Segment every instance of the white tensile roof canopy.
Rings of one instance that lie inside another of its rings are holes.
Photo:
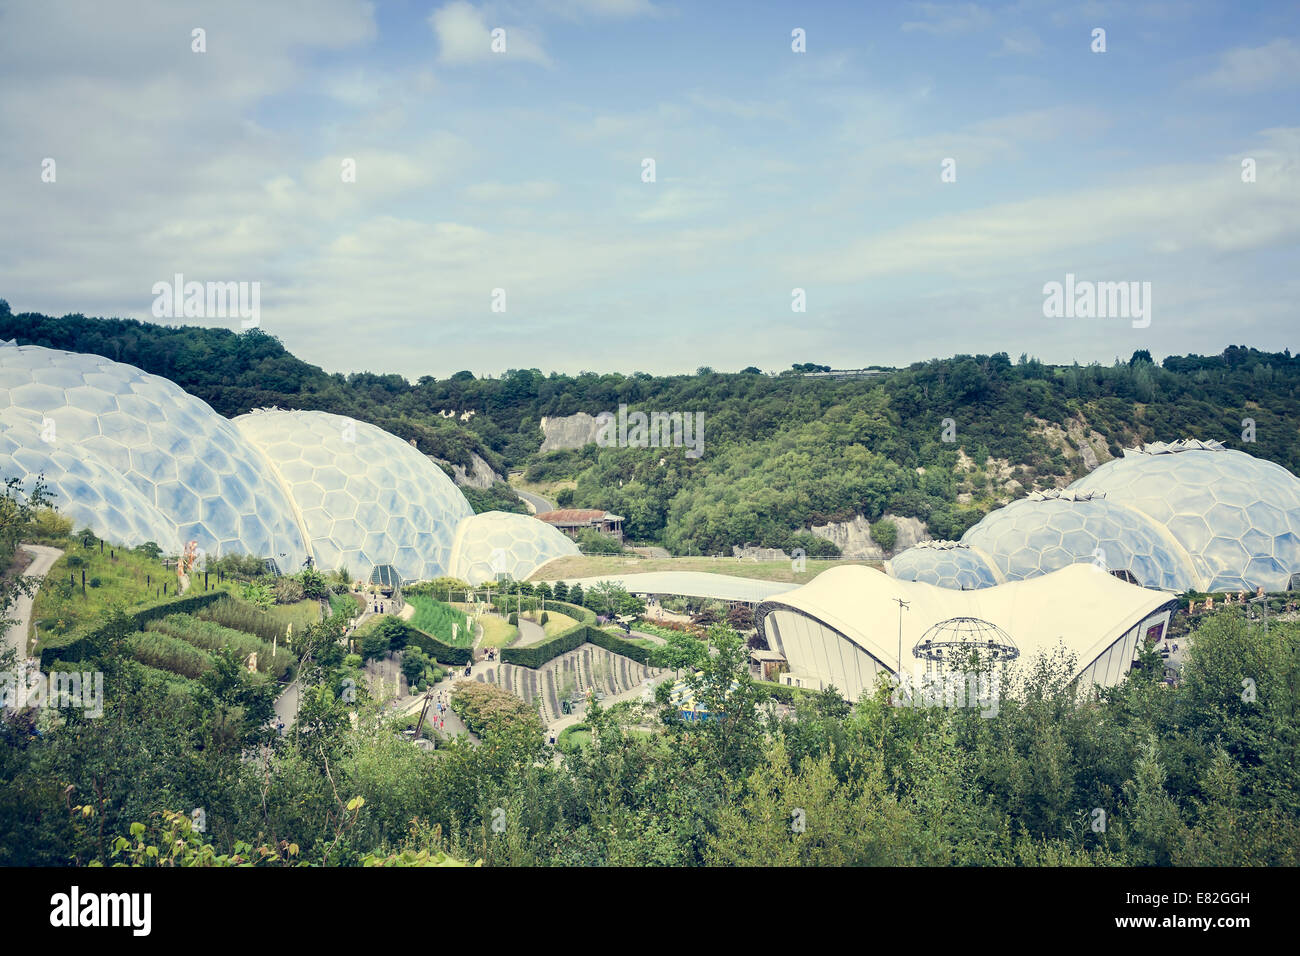
[[[1047,575],[976,590],[955,590],[918,582],[902,581],[870,567],[850,565],[829,569],[804,586],[768,599],[759,609],[759,619],[772,645],[771,616],[792,610],[834,632],[875,659],[884,671],[898,671],[899,619],[902,615],[902,671],[913,674],[919,667],[912,648],[934,625],[957,618],[973,618],[995,626],[1008,634],[1025,659],[1063,646],[1077,657],[1073,678],[1084,672],[1134,628],[1172,603],[1169,594],[1131,585],[1093,566],[1077,563]],[[844,690],[853,688],[855,674],[836,671],[853,669],[847,654],[828,651],[820,642],[797,639],[779,639],[793,671],[816,675]],[[1124,673],[1132,659],[1132,650],[1125,650]],[[900,613],[899,598],[909,605]]]

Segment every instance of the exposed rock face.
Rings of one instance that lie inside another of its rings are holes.
[[[848,521],[831,523],[811,528],[812,533],[836,544],[845,558],[869,560],[882,560],[887,556],[877,543],[871,538],[869,522],[859,515]],[[890,521],[897,527],[897,537],[892,553],[896,553],[911,547],[921,541],[930,539],[924,524],[918,517],[899,517],[886,514],[881,519]]]
[[[789,560],[788,556],[782,549],[733,546],[733,556],[739,560],[766,561]]]
[[[1072,418],[1065,423],[1065,428],[1042,419],[1034,418],[1035,424],[1052,445],[1058,448],[1065,459],[1069,460],[1077,457],[1088,472],[1093,471],[1099,464],[1111,459],[1106,439],[1084,421],[1078,418]]]
[[[494,483],[503,480],[480,455],[472,453],[472,468],[467,471],[463,466],[455,464],[450,465],[456,485],[464,485],[480,489],[490,488]],[[438,463],[445,466],[449,464],[445,460],[434,458]]]
[[[542,417],[540,425],[545,437],[540,449],[542,453],[562,449],[576,449],[595,442],[600,426],[595,417],[584,412],[580,412],[573,415],[557,417]]]

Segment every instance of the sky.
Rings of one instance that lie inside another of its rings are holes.
[[[840,368],[902,364],[961,353],[1028,353],[1051,363],[1114,361],[1142,347],[1157,355],[1218,352],[1230,344],[1295,349],[1300,260],[1300,4],[1293,2],[884,3],[535,0],[528,2],[244,2],[0,0],[0,293],[16,312],[72,313],[241,329],[240,316],[156,317],[158,282],[257,282],[260,326],[302,359],[331,370],[446,376],[460,369],[495,375],[510,368],[668,373],[814,362]],[[1150,283],[1149,319],[1044,316],[1045,284],[1081,281]]]

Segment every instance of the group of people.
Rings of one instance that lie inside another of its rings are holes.
[[[435,728],[440,731],[444,731],[446,715],[449,709],[449,701],[447,691],[440,691],[436,696],[431,708],[434,712],[430,719],[431,719]]]

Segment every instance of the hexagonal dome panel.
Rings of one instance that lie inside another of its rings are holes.
[[[232,423],[168,380],[102,357],[31,346],[0,346],[0,428],[14,440],[0,456],[0,472],[26,481],[43,472],[57,508],[79,525],[89,525],[101,538],[133,547],[151,539],[166,551],[177,552],[192,538],[208,554],[236,552],[299,562],[306,556],[306,544],[288,500],[259,454],[247,446]],[[238,476],[224,490],[221,477]]]
[[[985,516],[962,537],[962,543],[986,553],[1006,580],[1020,580],[1054,571],[1074,562],[1104,565],[1107,570],[1129,572],[1139,585],[1181,592],[1191,586],[1193,576],[1190,563],[1147,517],[1105,497],[1088,497],[1035,495],[1015,501]]]
[[[956,542],[925,542],[901,553],[890,561],[889,573],[900,580],[917,581],[958,590],[969,590],[995,586],[999,581],[991,563],[978,549]]]
[[[324,412],[263,409],[232,420],[241,437],[264,455],[296,509],[302,514],[312,552],[325,570],[345,566],[355,575],[367,577],[375,564],[393,564],[404,579],[429,579],[446,574],[451,562],[452,545],[457,525],[472,514],[472,508],[451,480],[434,462],[402,439],[367,423]]]
[[[538,568],[554,558],[579,553],[576,543],[554,527],[529,515],[499,512],[486,512],[467,517],[457,530],[450,574],[473,585],[497,579],[498,574],[504,574],[515,580],[525,580]]]
[[[1070,487],[1105,491],[1108,500],[1120,501],[1165,525],[1172,536],[1191,554],[1196,573],[1194,585],[1200,591],[1252,590],[1259,586],[1271,591],[1285,590],[1291,574],[1300,571],[1300,556],[1293,544],[1300,535],[1300,480],[1280,465],[1213,443],[1187,442],[1168,445],[1150,445],[1104,464]]]

